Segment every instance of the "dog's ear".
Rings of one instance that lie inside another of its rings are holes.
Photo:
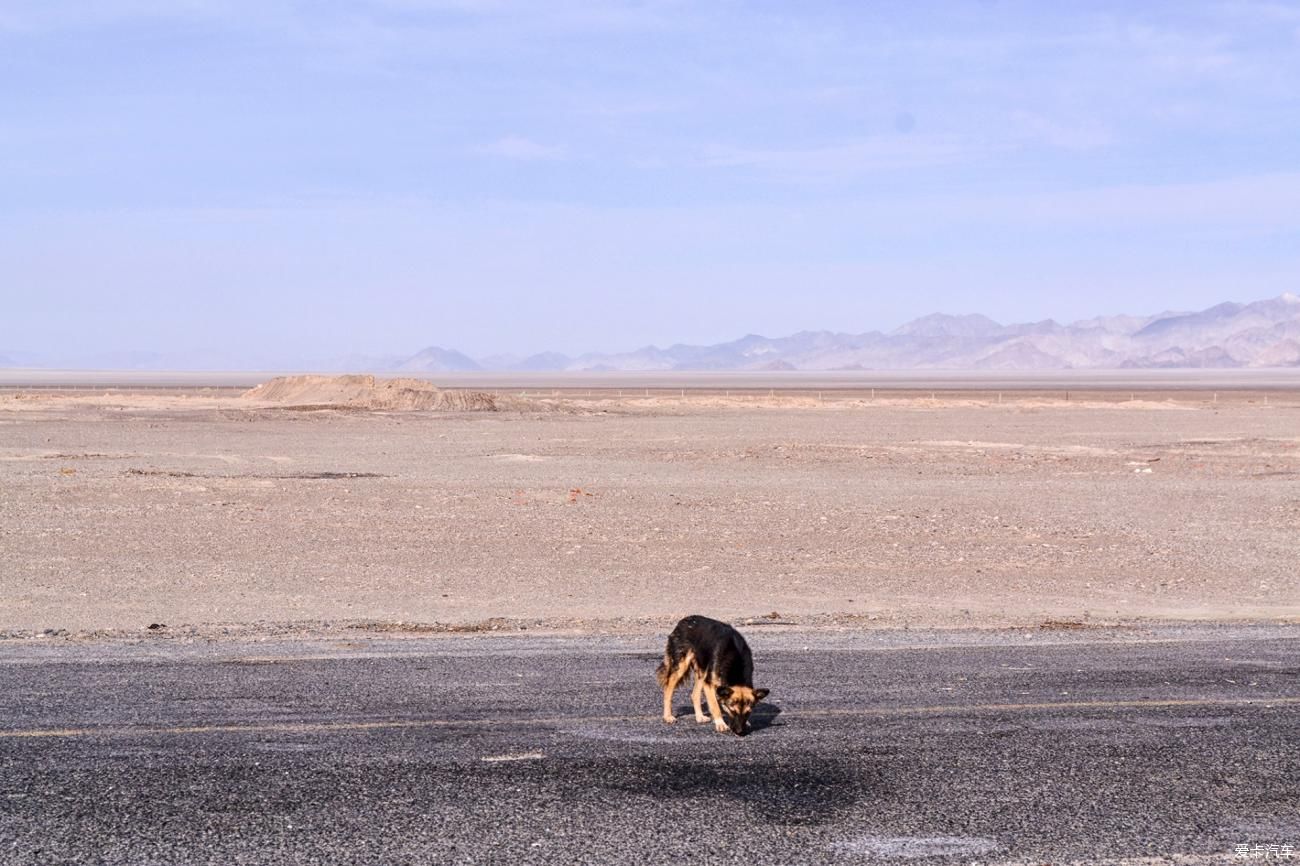
[[[719,686],[716,690],[716,694],[719,699],[725,701],[731,697],[732,691],[731,687],[727,686]]]
[[[770,694],[769,690],[765,688],[754,689],[754,698],[756,702],[764,699]]]

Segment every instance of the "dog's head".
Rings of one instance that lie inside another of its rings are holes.
[[[727,717],[727,722],[732,732],[739,736],[744,736],[748,731],[750,715],[755,705],[769,694],[769,689],[756,689],[745,686],[720,686],[716,692],[720,703]]]

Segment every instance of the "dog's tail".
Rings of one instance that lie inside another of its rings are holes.
[[[663,660],[656,671],[656,678],[661,688],[667,688],[672,668],[672,659],[666,651]]]

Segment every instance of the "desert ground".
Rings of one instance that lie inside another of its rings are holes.
[[[495,412],[462,397],[430,404],[339,397],[327,381],[273,400],[221,387],[135,389],[7,388],[0,393],[0,632],[14,637],[158,633],[223,634],[560,629],[652,632],[693,611],[738,620],[849,627],[1037,626],[1066,629],[1139,620],[1281,620],[1300,619],[1300,388],[1208,390],[1131,389],[1113,379],[1103,389],[996,391],[850,388],[828,380],[829,391],[691,382],[494,390]]]

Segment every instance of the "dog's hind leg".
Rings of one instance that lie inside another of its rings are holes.
[[[701,723],[709,722],[709,718],[704,714],[701,703],[701,700],[704,688],[704,679],[702,674],[698,671],[693,671],[693,677],[692,700],[696,722]]]
[[[663,688],[663,718],[666,723],[674,723],[676,719],[672,709],[672,695],[684,677],[693,660],[693,654],[689,653],[674,664],[667,656],[664,664],[661,668],[662,673],[659,678]]]

